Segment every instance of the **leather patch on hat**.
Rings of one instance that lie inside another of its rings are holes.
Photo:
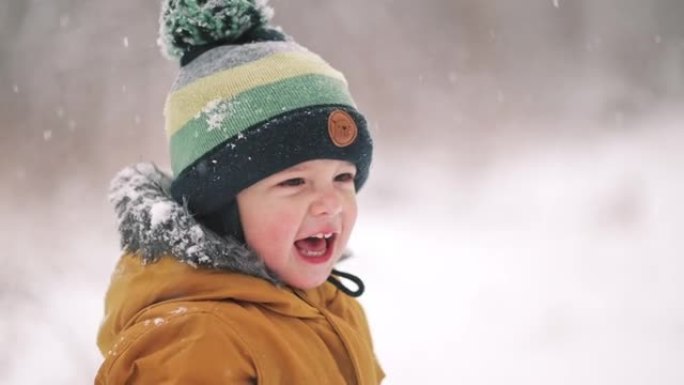
[[[346,147],[352,144],[358,136],[358,128],[353,118],[346,112],[342,110],[335,110],[329,115],[328,124],[328,129],[329,135],[333,143],[338,147]]]

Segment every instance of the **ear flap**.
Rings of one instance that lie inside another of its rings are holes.
[[[221,237],[230,237],[245,245],[245,239],[243,229],[241,224],[239,210],[237,200],[233,199],[226,205],[213,212],[203,215],[195,215],[195,219],[200,223]]]
[[[240,218],[239,208],[237,203],[237,199],[233,199],[227,206],[224,210],[223,219],[223,227],[225,234],[232,237],[244,245],[246,242],[244,233]]]

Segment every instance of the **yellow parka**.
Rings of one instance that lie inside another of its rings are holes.
[[[293,289],[278,283],[255,257],[239,245],[216,237],[191,219],[183,208],[169,200],[166,190],[168,178],[149,165],[140,165],[122,171],[112,183],[110,199],[116,205],[124,249],[129,250],[120,260],[114,272],[106,298],[106,313],[98,338],[98,345],[105,359],[97,374],[95,385],[152,384],[156,385],[227,384],[352,384],[367,385],[380,383],[384,375],[374,355],[367,321],[359,303],[329,283],[310,290]]]

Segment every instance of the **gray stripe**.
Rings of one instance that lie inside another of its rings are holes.
[[[272,54],[282,52],[305,52],[309,50],[292,41],[277,41],[275,42],[262,42],[236,46],[222,46],[209,50],[198,57],[186,66],[182,68],[172,88],[172,92],[184,87],[190,83],[214,73],[232,68],[261,59]]]

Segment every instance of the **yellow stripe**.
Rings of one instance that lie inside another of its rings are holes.
[[[169,138],[200,112],[208,103],[218,99],[223,100],[229,99],[251,89],[301,75],[314,74],[324,75],[340,80],[346,84],[344,75],[330,66],[318,56],[305,52],[286,52],[275,54],[259,60],[223,71],[200,79],[170,94],[167,100],[165,111],[167,122],[166,126],[167,134]]]

